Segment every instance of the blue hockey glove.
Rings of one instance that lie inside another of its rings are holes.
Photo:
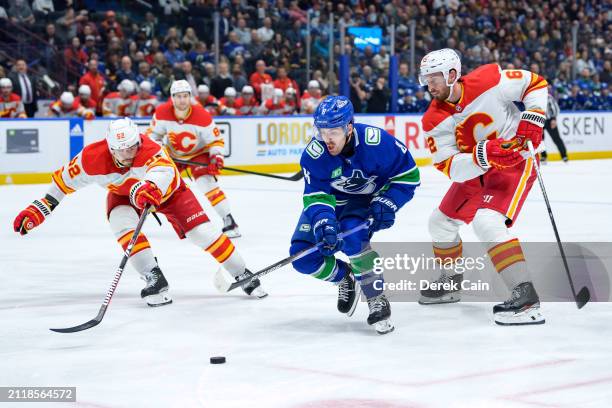
[[[319,250],[324,256],[331,256],[342,249],[343,245],[343,240],[338,238],[338,235],[340,231],[340,227],[338,221],[334,218],[320,218],[315,224],[313,229],[317,244],[320,243]]]
[[[395,218],[395,214],[398,209],[397,205],[389,198],[383,196],[379,196],[372,199],[369,209],[369,213],[373,220],[370,230],[372,233],[382,229],[390,228],[394,224]]]

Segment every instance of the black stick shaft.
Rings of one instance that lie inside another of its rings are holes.
[[[303,173],[301,170],[295,174],[289,177],[259,172],[231,167],[223,167],[224,170],[254,175],[284,180],[289,181],[297,181],[303,178]],[[176,163],[188,165],[192,165],[206,167],[208,166],[208,164],[190,160],[178,159],[173,159]]]

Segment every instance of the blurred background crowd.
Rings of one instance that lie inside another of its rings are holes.
[[[191,84],[195,98],[215,115],[232,115],[312,113],[321,97],[338,91],[337,62],[329,57],[345,52],[350,60],[350,96],[358,113],[389,113],[391,96],[388,78],[393,31],[393,51],[399,56],[397,99],[398,113],[425,112],[430,98],[416,79],[419,60],[430,50],[449,47],[461,53],[464,74],[482,64],[494,62],[505,68],[525,68],[544,76],[551,85],[550,91],[563,110],[611,110],[612,35],[609,29],[612,13],[610,1],[434,0],[316,1],[278,0],[148,0],[120,1],[74,0],[0,0],[0,112],[2,117],[63,116],[150,116],[159,102],[168,99],[171,81],[184,78]],[[382,45],[357,47],[350,35],[342,50],[337,40],[339,27],[381,27]],[[53,99],[46,112],[38,112],[37,99]],[[217,17],[219,52],[215,51],[215,12]],[[330,35],[335,38],[330,50]]]

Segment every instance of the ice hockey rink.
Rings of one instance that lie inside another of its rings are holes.
[[[211,257],[184,240],[179,242],[167,221],[160,228],[152,217],[144,228],[169,282],[174,304],[158,308],[148,308],[138,296],[143,283],[128,266],[102,324],[81,333],[61,334],[49,331],[49,327],[68,327],[87,321],[96,315],[122,256],[104,217],[105,191],[95,185],[66,198],[43,225],[24,238],[12,232],[13,216],[47,191],[45,185],[0,186],[0,238],[0,324],[0,386],[77,386],[77,403],[43,405],[96,408],[173,407],[401,408],[416,407],[522,408],[527,407],[612,407],[612,304],[592,302],[580,311],[572,303],[543,303],[546,325],[527,327],[503,327],[493,324],[491,303],[463,303],[424,307],[414,303],[392,303],[395,332],[380,337],[365,322],[368,306],[362,302],[351,319],[336,312],[336,287],[299,274],[289,267],[274,272],[261,280],[271,296],[262,300],[248,299],[239,291],[219,295],[211,283],[216,267]],[[290,237],[300,212],[302,182],[288,182],[251,176],[221,178],[244,237],[234,240],[252,270],[258,270],[287,256]],[[569,241],[612,241],[612,160],[551,162],[542,169],[562,239]],[[413,201],[401,210],[394,228],[376,234],[374,241],[428,241],[427,219],[450,183],[431,167],[423,167],[422,183]],[[542,196],[536,183],[513,232],[524,241],[551,241],[555,240]],[[464,242],[477,240],[469,226],[461,231]],[[210,356],[226,356],[227,364],[210,365]],[[17,407],[42,405],[18,403]]]

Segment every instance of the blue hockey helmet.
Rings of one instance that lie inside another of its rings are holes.
[[[327,96],[318,106],[314,114],[315,137],[320,140],[318,129],[335,128],[340,127],[344,128],[346,133],[348,125],[353,123],[354,108],[350,100],[345,96]]]

